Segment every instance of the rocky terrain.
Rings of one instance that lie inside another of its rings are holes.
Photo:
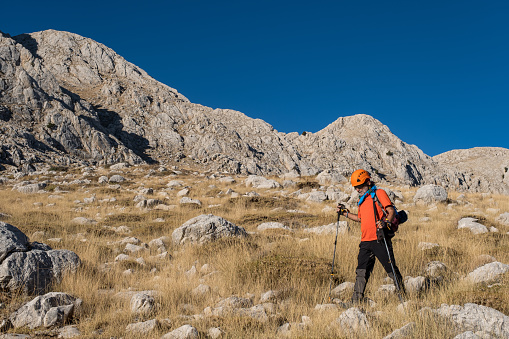
[[[410,217],[399,229],[393,241],[395,258],[403,274],[407,294],[403,302],[398,299],[394,285],[380,266],[376,265],[368,284],[366,304],[351,304],[360,232],[359,223],[337,218],[335,206],[339,201],[355,212],[359,196],[342,177],[323,172],[315,177],[276,178],[195,171],[184,166],[172,167],[120,163],[109,166],[48,168],[22,176],[0,176],[0,338],[325,338],[505,338],[509,336],[509,196],[449,191],[437,184],[418,187],[388,185],[383,188],[400,209],[405,209]],[[336,233],[334,275],[330,274]]]
[[[192,103],[176,90],[155,80],[138,67],[130,63],[109,48],[90,39],[66,32],[49,30],[12,37],[0,31],[0,167],[23,173],[33,172],[41,164],[51,164],[56,166],[79,165],[109,165],[121,162],[133,164],[150,163],[168,164],[185,163],[200,169],[241,174],[304,176],[326,173],[340,177],[347,177],[354,169],[362,167],[371,172],[377,181],[411,185],[438,184],[463,191],[509,193],[508,179],[503,175],[509,165],[508,150],[495,148],[484,152],[464,149],[462,156],[450,152],[432,158],[423,153],[417,146],[407,144],[391,133],[388,127],[368,115],[341,117],[318,133],[281,133],[262,120],[250,118],[241,112],[225,109],[214,109]],[[496,175],[491,169],[475,163],[486,164],[482,159],[493,153],[497,153]],[[454,162],[454,158],[471,159],[468,163]]]

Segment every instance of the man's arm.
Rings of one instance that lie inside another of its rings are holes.
[[[387,213],[386,220],[383,221],[387,222],[391,222],[394,218],[396,214],[396,211],[394,207],[392,206],[387,206],[385,209]],[[384,227],[383,226],[382,222],[380,219],[377,223],[377,227],[380,228]]]

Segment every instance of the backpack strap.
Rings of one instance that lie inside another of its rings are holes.
[[[384,217],[388,216],[387,215],[387,213],[385,209],[382,205],[377,196],[376,191],[375,191],[373,199],[374,208],[375,212],[376,215],[376,209],[375,200],[380,207],[383,213]],[[376,220],[376,217],[375,218]]]

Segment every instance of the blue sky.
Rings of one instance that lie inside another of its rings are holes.
[[[253,118],[263,119],[280,132],[316,132],[340,117],[361,113],[372,115],[390,128],[393,133],[407,143],[414,144],[430,156],[454,149],[463,149],[481,146],[509,147],[507,132],[509,115],[509,1],[434,1],[276,1],[210,1],[192,0],[170,1],[37,1],[27,0],[3,5],[0,30],[13,36],[48,29],[69,31],[101,42],[149,73],[154,78],[178,90],[193,102],[215,108],[228,108],[240,111]]]

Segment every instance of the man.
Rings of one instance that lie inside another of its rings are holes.
[[[352,297],[352,302],[358,303],[364,301],[364,292],[375,263],[375,258],[377,258],[396,285],[396,278],[400,288],[400,292],[405,293],[402,277],[394,259],[392,243],[386,232],[383,238],[381,232],[392,226],[390,222],[395,218],[396,211],[392,203],[384,190],[378,189],[371,180],[369,173],[362,169],[354,171],[351,177],[351,182],[355,189],[359,193],[360,199],[358,205],[358,214],[351,213],[347,210],[338,205],[338,213],[340,213],[349,219],[357,222],[361,222],[361,242],[359,246],[358,263],[356,271],[356,280],[354,286],[354,291]],[[391,258],[396,277],[395,278],[391,267]],[[387,243],[387,248],[385,247],[384,238]],[[373,198],[378,199],[379,203],[373,200]],[[386,215],[380,206],[381,203]],[[390,258],[387,249],[390,251]]]

